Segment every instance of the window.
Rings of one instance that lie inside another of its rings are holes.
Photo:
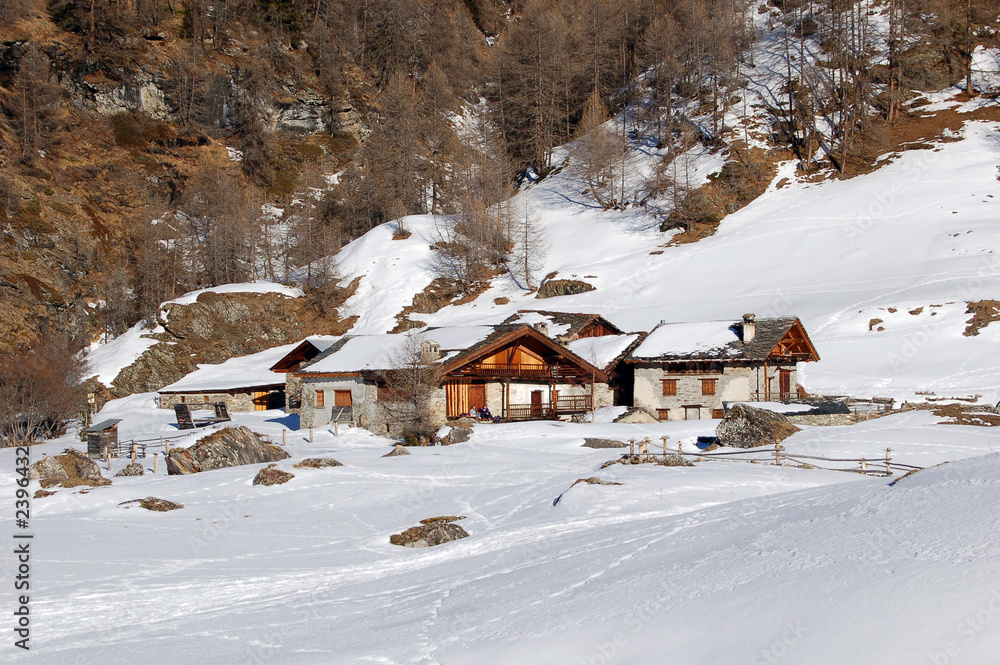
[[[203,401],[204,403],[208,403],[209,401],[209,394],[208,396],[207,394],[203,396]]]
[[[662,385],[662,396],[677,396],[677,379],[661,379]]]
[[[664,421],[669,420],[669,409],[657,409],[657,416],[659,420]]]
[[[701,379],[702,391],[702,395],[706,395],[710,396],[716,394],[716,385],[717,379]]]
[[[712,419],[723,419],[725,416],[724,409],[712,409]]]
[[[325,407],[325,395],[324,391],[320,390],[315,390],[315,407]]]

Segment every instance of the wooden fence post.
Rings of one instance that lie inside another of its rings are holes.
[[[110,455],[108,446],[104,446],[103,448],[104,454],[104,459],[107,467],[110,472]]]
[[[165,457],[168,453],[169,455],[170,447],[170,441],[166,439],[165,444],[165,449],[164,455]]]
[[[154,452],[154,463],[153,472],[155,475],[158,471],[158,466],[159,454]]]
[[[286,444],[287,430],[282,429],[282,446],[285,446]]]
[[[867,464],[866,459],[862,458],[860,463],[861,467],[861,472],[866,474],[867,472]]]
[[[669,437],[665,435],[666,436],[662,436],[663,448],[663,452],[664,458],[667,454],[667,441]]]
[[[339,420],[336,420],[334,424],[335,424],[335,436],[338,436],[339,438]]]
[[[311,445],[313,442],[313,427],[310,427],[309,432],[309,441]]]
[[[130,452],[131,462],[134,463],[136,462],[137,454],[137,445],[135,441],[131,441]]]
[[[886,450],[885,464],[887,477],[892,475],[891,464],[891,458],[890,454],[891,452],[891,448],[887,447]]]

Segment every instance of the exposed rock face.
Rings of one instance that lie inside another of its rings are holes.
[[[291,473],[275,468],[277,465],[271,464],[260,470],[253,481],[253,485],[261,485],[268,486],[286,483],[294,477]]]
[[[597,449],[620,448],[628,447],[626,443],[620,441],[607,439],[595,438],[586,438],[583,447]]]
[[[471,426],[467,427],[459,426],[452,426],[446,435],[440,437],[436,437],[434,441],[439,445],[450,445],[458,443],[462,443],[468,441],[473,431]]]
[[[44,458],[31,466],[29,473],[30,479],[39,479],[43,488],[47,488],[58,485],[65,487],[73,487],[82,485],[93,486],[106,485],[112,483],[109,479],[102,477],[99,466],[95,462],[82,453],[72,448],[67,448],[62,455]]]
[[[557,280],[550,280],[541,285],[535,297],[541,299],[566,295],[572,295],[595,290],[595,287],[585,282],[578,280],[568,280],[561,279]]]
[[[188,448],[172,449],[166,459],[168,475],[183,475],[216,469],[251,464],[280,461],[291,456],[278,446],[265,440],[261,436],[244,426],[225,428],[203,438]]]
[[[691,461],[684,458],[678,454],[669,454],[663,457],[664,459],[658,463],[663,466],[682,466],[691,467],[695,465]]]
[[[132,476],[144,476],[144,468],[139,462],[131,462],[115,474],[115,477]]]
[[[717,428],[716,435],[723,446],[746,448],[776,444],[800,429],[790,423],[784,415],[738,403],[731,408]]]
[[[381,457],[389,457],[405,455],[410,455],[411,453],[403,446],[398,444],[389,452]]]
[[[307,458],[294,465],[294,468],[322,468],[343,466],[343,464],[332,458]]]
[[[421,520],[420,526],[410,528],[400,534],[393,534],[390,538],[390,544],[406,547],[419,548],[430,547],[468,537],[468,533],[460,526],[452,522],[465,518],[462,516],[446,516]]]
[[[146,498],[127,501],[120,503],[119,505],[127,508],[132,507],[133,504],[137,504],[141,507],[148,510],[158,512],[164,512],[183,508],[182,504],[154,497],[146,497]]]

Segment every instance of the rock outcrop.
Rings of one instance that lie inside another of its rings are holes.
[[[276,464],[271,464],[260,470],[253,480],[253,485],[258,485],[269,486],[286,483],[295,476],[288,472],[275,468]]]
[[[207,436],[188,448],[172,449],[166,458],[168,475],[184,475],[222,468],[279,461],[291,456],[281,448],[244,426],[237,427],[227,427]]]
[[[581,445],[584,447],[596,449],[623,448],[627,447],[626,443],[620,441],[600,438],[585,438],[584,443]]]
[[[74,487],[83,485],[96,487],[111,484],[110,480],[102,476],[98,464],[82,453],[72,448],[67,448],[63,454],[51,457],[45,457],[32,465],[29,471],[29,478],[40,480],[42,487],[46,489],[57,485],[64,487]]]
[[[120,503],[119,506],[129,508],[136,504],[140,507],[155,512],[165,512],[183,508],[182,504],[155,497],[146,497],[146,498],[127,501]]]
[[[595,290],[595,287],[588,283],[578,280],[557,279],[548,281],[542,284],[535,296],[538,299],[542,299],[567,295],[573,295]]]
[[[444,434],[439,433],[434,439],[434,443],[438,445],[451,445],[468,441],[472,434],[473,430],[471,424],[468,426],[449,426]]]
[[[144,476],[144,468],[139,462],[131,462],[115,474],[115,477],[136,476]]]
[[[730,447],[747,448],[776,444],[800,429],[789,422],[784,415],[770,411],[738,403],[730,409],[715,431],[721,445]]]
[[[664,466],[685,466],[690,467],[694,466],[693,462],[684,458],[678,454],[668,454],[657,464]]]
[[[421,520],[421,525],[409,529],[399,534],[393,534],[390,538],[390,544],[406,547],[418,548],[431,547],[470,536],[462,527],[453,523],[464,518],[464,516],[443,516]]]
[[[294,468],[323,468],[343,466],[343,464],[332,458],[307,458],[294,465]]]

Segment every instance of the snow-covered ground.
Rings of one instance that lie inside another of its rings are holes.
[[[668,439],[668,446],[712,432],[717,420],[640,425],[543,422],[478,426],[470,442],[447,447],[412,448],[409,456],[383,458],[391,443],[361,430],[299,432],[282,410],[235,415],[236,420],[281,442],[283,429],[292,458],[277,465],[297,476],[286,484],[267,488],[250,484],[260,464],[179,477],[152,474],[152,457],[143,460],[148,476],[116,479],[110,487],[63,489],[32,502],[32,650],[17,657],[31,663],[433,663],[627,663],[674,662],[878,663],[886,665],[932,662],[936,654],[961,653],[946,662],[991,663],[1000,646],[998,580],[1000,509],[991,499],[1000,484],[998,429],[943,425],[927,411],[899,414],[848,427],[806,428],[785,441],[789,453],[879,457],[891,445],[894,461],[926,466],[952,461],[897,482],[834,471],[710,459],[687,467],[600,465],[622,451],[582,448],[583,437]],[[121,438],[177,435],[170,411],[153,409],[152,394],[109,402],[99,417],[122,417]],[[436,515],[462,515],[469,538],[424,551],[389,546],[388,536]],[[0,511],[13,515],[13,450],[0,450]],[[184,509],[160,514],[118,504],[150,495],[181,502]],[[304,457],[329,455],[346,466],[321,470],[291,468]],[[62,450],[68,438],[32,448],[33,459]],[[14,571],[10,557],[2,558],[3,587],[11,588]],[[593,476],[622,485],[574,484],[575,479]],[[171,443],[186,446],[202,431]]]

